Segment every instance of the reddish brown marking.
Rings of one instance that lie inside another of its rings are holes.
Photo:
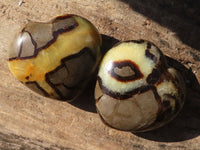
[[[28,80],[29,80],[29,76],[26,76],[25,79]]]
[[[123,82],[127,82],[137,80],[143,78],[144,75],[140,72],[138,65],[133,62],[129,60],[126,60],[122,61],[116,61],[112,63],[112,67],[110,71],[109,69],[109,74],[114,78],[119,81]],[[121,76],[116,73],[115,73],[114,69],[117,68],[122,69],[124,67],[130,67],[131,69],[134,73],[134,75],[128,76]]]

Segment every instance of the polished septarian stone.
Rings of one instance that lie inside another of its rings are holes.
[[[148,131],[160,127],[169,122],[176,116],[183,106],[185,99],[185,85],[181,76],[178,71],[168,65],[164,56],[160,50],[151,42],[143,40],[136,41],[129,41],[121,42],[109,50],[105,55],[102,60],[98,74],[95,92],[96,106],[101,119],[107,125],[113,128],[121,130],[137,132]]]
[[[28,87],[38,93],[48,97],[64,100],[73,100],[79,95],[86,85],[96,69],[101,57],[101,53],[100,49],[101,45],[101,37],[97,30],[91,22],[77,15],[65,15],[63,16],[59,16],[52,20],[46,23],[36,22],[32,22],[26,25],[17,35],[13,41],[10,48],[8,65],[10,70],[16,78]]]

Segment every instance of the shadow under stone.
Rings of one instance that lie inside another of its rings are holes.
[[[79,97],[78,97],[73,101],[69,103],[73,105],[79,108],[83,110],[91,112],[96,113],[96,109],[94,95],[94,91],[97,77],[98,69],[97,70],[91,78],[89,83],[88,85]],[[102,37],[102,45],[101,49],[102,53],[102,58],[108,50],[114,46],[112,45],[114,45],[120,41],[112,37],[110,37],[106,35],[101,35]]]

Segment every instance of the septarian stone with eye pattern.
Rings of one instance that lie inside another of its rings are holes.
[[[151,130],[162,126],[174,118],[183,106],[185,98],[185,86],[182,78],[178,72],[172,67],[168,66],[164,56],[160,50],[151,42],[142,40],[136,41],[128,41],[119,43],[106,53],[101,63],[97,79],[95,94],[96,104],[97,110],[103,122],[107,125],[115,129],[138,132]]]
[[[64,100],[72,100],[77,96],[87,83],[91,75],[95,70],[100,60],[101,53],[100,55],[101,38],[96,28],[87,20],[81,17],[74,15],[67,15],[63,16],[60,16],[46,23],[31,22],[23,28],[21,32],[18,34],[13,42],[9,52],[9,68],[10,70],[16,78],[30,88],[38,93],[52,98]]]

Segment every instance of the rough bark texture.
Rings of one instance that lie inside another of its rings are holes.
[[[156,0],[152,1],[146,0],[142,1],[132,0],[71,0],[54,0],[50,1],[44,0],[24,0],[22,3],[15,0],[1,0],[0,3],[0,72],[0,149],[49,149],[84,150],[113,149],[120,150],[124,149],[143,150],[151,149],[174,150],[199,150],[200,146],[200,88],[199,84],[200,80],[200,44],[199,40],[200,30],[200,21],[199,2],[192,2],[188,0],[171,1],[165,0]],[[187,86],[187,99],[183,109],[176,119],[164,127],[154,131],[134,134],[135,133],[118,131],[105,126],[100,120],[95,110],[93,95],[94,80],[90,85],[86,91],[74,103],[69,103],[45,98],[34,93],[17,81],[9,71],[7,65],[7,53],[10,44],[16,32],[29,21],[48,21],[58,15],[66,14],[67,13],[80,15],[91,21],[98,29],[103,36],[103,50],[104,52],[119,40],[144,39],[149,40],[156,44],[168,57],[170,65],[174,66],[182,73]]]

